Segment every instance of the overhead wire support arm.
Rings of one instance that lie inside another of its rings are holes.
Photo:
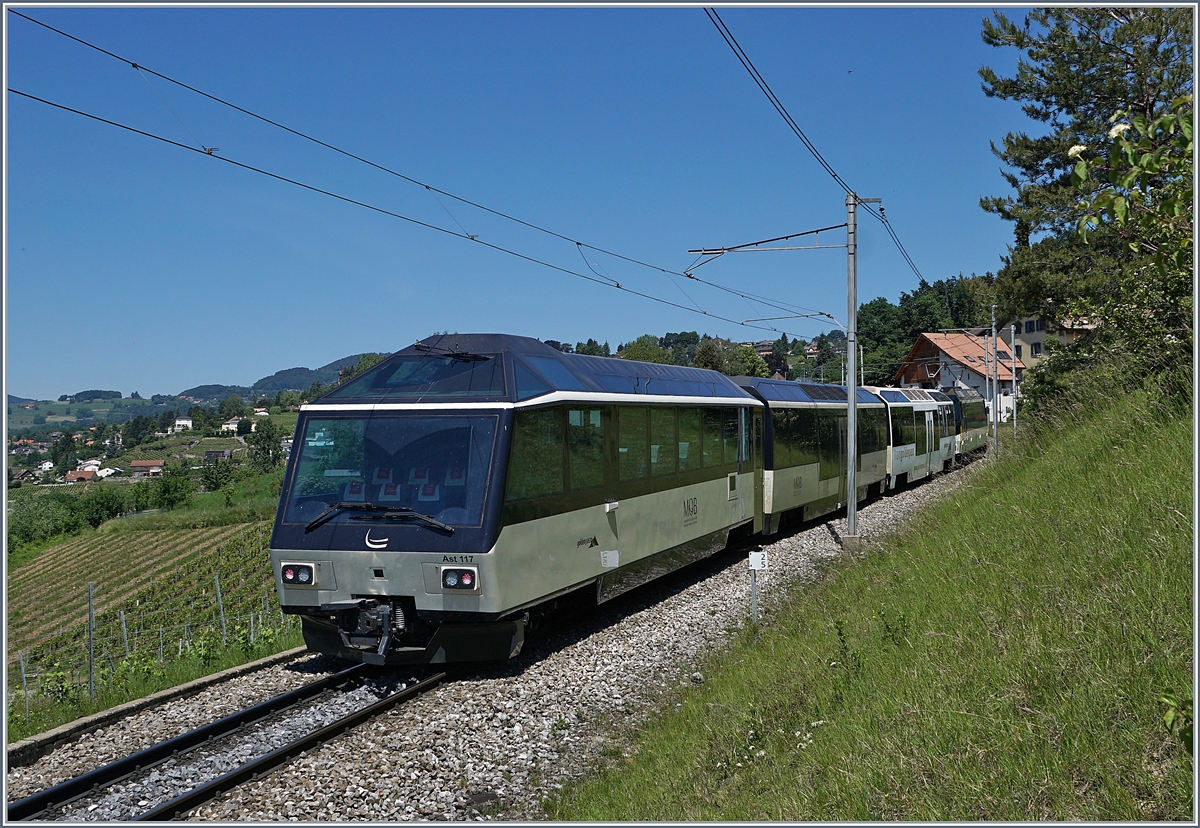
[[[688,250],[688,254],[709,255],[720,255],[731,252],[745,252],[818,249],[845,248],[847,244],[799,246],[790,246],[763,248],[761,245],[812,235],[819,237],[819,233],[846,227],[845,223],[812,230],[800,232],[744,244],[713,249],[707,248]]]

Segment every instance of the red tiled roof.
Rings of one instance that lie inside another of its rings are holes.
[[[978,336],[962,333],[921,333],[906,359],[896,373],[896,378],[908,382],[921,382],[934,379],[930,372],[937,363],[937,359],[921,358],[922,353],[935,357],[934,351],[942,352],[948,358],[981,375],[990,367],[987,363],[988,337]],[[1001,358],[998,362],[998,376],[1001,381],[1012,381],[1012,365],[1022,370],[1026,367],[1020,360],[1013,358],[1008,345],[998,338],[997,345],[1001,357],[1008,355],[1008,360]]]
[[[143,468],[156,467],[161,467],[164,465],[164,461],[154,460],[133,460],[129,462],[131,467],[139,467]]]

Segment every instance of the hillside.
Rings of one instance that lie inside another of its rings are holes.
[[[626,759],[594,779],[568,789],[547,810],[551,820],[760,821],[1194,821],[1193,760],[1185,746],[1163,726],[1167,692],[1191,710],[1193,649],[1192,412],[1163,410],[1148,393],[1114,397],[1110,386],[1037,432],[1004,443],[998,456],[976,467],[960,491],[920,515],[906,530],[868,548],[861,560],[844,560],[822,581],[804,589],[761,629],[746,624],[732,649],[703,664],[704,686],[676,694],[658,721],[628,738]]]

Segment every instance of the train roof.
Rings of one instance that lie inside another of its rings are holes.
[[[639,396],[650,395],[756,401],[729,378],[711,370],[574,354],[565,354],[533,338],[503,334],[447,334],[428,337],[396,353],[324,395],[313,403],[522,402],[556,392]]]
[[[847,391],[846,386],[788,381],[754,377],[735,377],[733,381],[742,387],[755,389],[762,397],[768,401],[815,402],[847,402]],[[880,404],[880,399],[862,387],[858,387],[856,400],[860,404]]]
[[[917,387],[871,387],[871,390],[885,401],[893,403],[938,401],[936,402],[948,402],[949,400],[939,393]]]

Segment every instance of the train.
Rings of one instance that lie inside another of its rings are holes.
[[[532,615],[559,604],[594,606],[725,548],[733,534],[770,536],[785,523],[835,512],[847,505],[847,388],[840,386],[724,375],[711,370],[564,353],[535,339],[502,333],[431,336],[386,358],[300,408],[270,542],[270,559],[281,610],[299,617],[307,648],[356,662],[381,665],[505,660],[520,654]],[[987,421],[977,392],[863,387],[857,389],[857,501],[930,476],[986,447]]]

